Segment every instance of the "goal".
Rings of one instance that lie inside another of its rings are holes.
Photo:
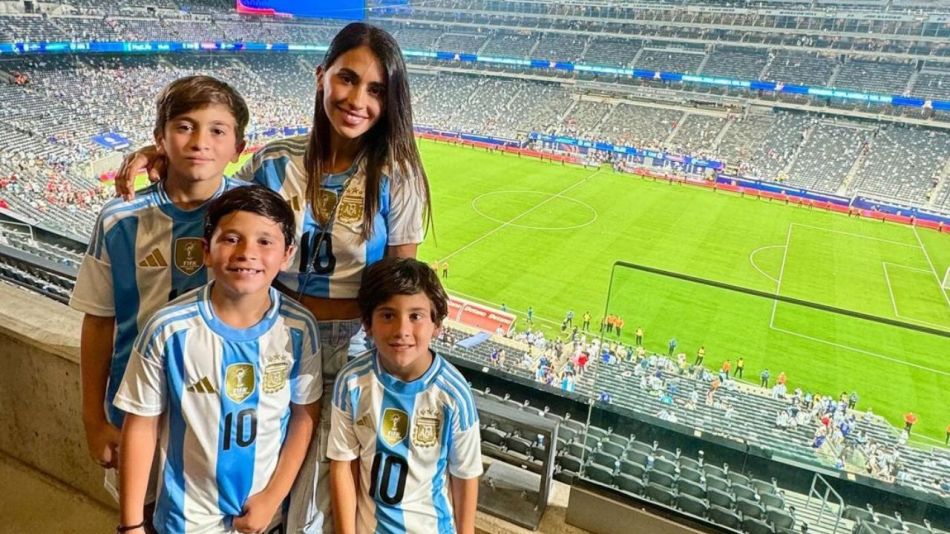
[[[950,291],[950,266],[946,270],[945,274],[941,283],[941,288],[945,291]]]

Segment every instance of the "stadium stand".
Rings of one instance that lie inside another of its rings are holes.
[[[921,206],[950,209],[950,135],[925,113],[906,114],[892,106],[865,107],[881,117],[858,117],[817,98],[795,96],[804,108],[783,107],[780,98],[732,88],[728,111],[699,111],[683,84],[507,66],[489,66],[410,60],[416,124],[448,130],[492,135],[525,142],[529,132],[554,133],[722,160],[746,175],[822,192],[877,195]],[[947,43],[910,40],[919,36],[950,37],[944,23],[855,19],[831,12],[799,17],[765,12],[748,2],[722,12],[686,10],[668,4],[646,6],[514,3],[491,0],[432,0],[401,14],[374,19],[391,30],[404,48],[565,61],[752,80],[759,79],[928,98],[950,98]],[[24,221],[86,238],[99,208],[111,193],[83,168],[86,162],[113,153],[90,138],[113,131],[137,145],[149,142],[154,92],[168,81],[188,73],[208,72],[235,84],[251,103],[253,132],[310,124],[314,68],[322,56],[296,53],[184,54],[162,55],[56,55],[0,57],[0,73],[23,72],[30,78],[26,85],[0,83],[0,207]],[[777,458],[827,469],[843,467],[932,494],[934,477],[950,480],[950,456],[944,451],[911,448],[881,419],[840,412],[834,399],[819,401],[810,393],[752,389],[727,379],[711,394],[714,375],[702,369],[682,370],[677,362],[653,353],[640,361],[595,358],[581,371],[571,352],[539,338],[492,339],[468,349],[455,344],[468,333],[450,329],[436,347],[458,359],[489,367],[492,352],[505,349],[508,358],[499,371],[566,398],[596,399],[607,390],[612,406],[640,414],[657,424],[681,425],[712,436],[728,437],[773,451]],[[581,413],[533,408],[564,423],[558,443],[558,479],[570,481],[577,475],[746,532],[786,532],[813,521],[802,497],[777,479],[762,478],[633,434],[580,422]],[[326,44],[340,25],[334,22],[273,21],[238,17],[224,0],[190,2],[194,12],[210,13],[211,21],[149,9],[180,9],[173,0],[138,0],[116,7],[85,0],[70,3],[79,15],[0,15],[0,41],[113,40],[257,41]],[[34,239],[18,225],[0,224],[0,250],[10,249],[71,270],[79,265],[81,250]],[[844,528],[858,532],[892,530],[933,533],[928,524],[870,510],[857,500],[844,509]],[[0,278],[33,287],[54,298],[65,299],[73,281],[46,269],[0,261]],[[483,447],[498,447],[531,462],[541,457],[545,446],[513,428],[483,427]],[[837,434],[822,422],[825,416],[849,423],[854,440]],[[813,3],[775,0],[757,3],[769,8],[808,10]],[[897,0],[889,3],[898,16],[929,5]],[[480,390],[520,409],[532,408],[528,400]],[[860,34],[868,37],[805,34],[814,30]],[[571,392],[558,387],[566,372],[574,376]],[[884,3],[868,0],[854,10],[879,9]],[[445,65],[467,68],[467,74],[445,72]],[[495,29],[499,23],[523,30]]]

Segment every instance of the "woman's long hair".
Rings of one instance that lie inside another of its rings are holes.
[[[374,126],[360,137],[361,156],[365,163],[366,183],[361,237],[364,241],[370,238],[373,228],[372,221],[379,209],[379,194],[383,172],[388,172],[391,181],[406,180],[411,194],[425,195],[424,223],[427,229],[431,224],[431,200],[428,182],[414,137],[410,93],[406,66],[398,45],[392,36],[380,28],[361,22],[354,22],[346,26],[335,35],[327,51],[322,66],[325,73],[342,54],[364,45],[368,47],[380,61],[387,79],[382,115]],[[314,217],[324,223],[330,215],[318,212],[321,205],[320,192],[329,154],[331,125],[324,109],[322,85],[317,87],[313,122],[305,157],[305,168],[308,176],[307,195]]]

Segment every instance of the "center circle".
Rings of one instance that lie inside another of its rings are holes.
[[[583,201],[550,193],[527,190],[505,190],[485,193],[474,198],[471,202],[473,210],[481,216],[494,222],[514,227],[536,230],[567,230],[585,227],[596,221],[598,215],[595,209]]]

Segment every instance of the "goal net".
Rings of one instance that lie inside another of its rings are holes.
[[[950,291],[950,267],[948,267],[945,272],[945,274],[941,282],[941,286],[944,291]]]

